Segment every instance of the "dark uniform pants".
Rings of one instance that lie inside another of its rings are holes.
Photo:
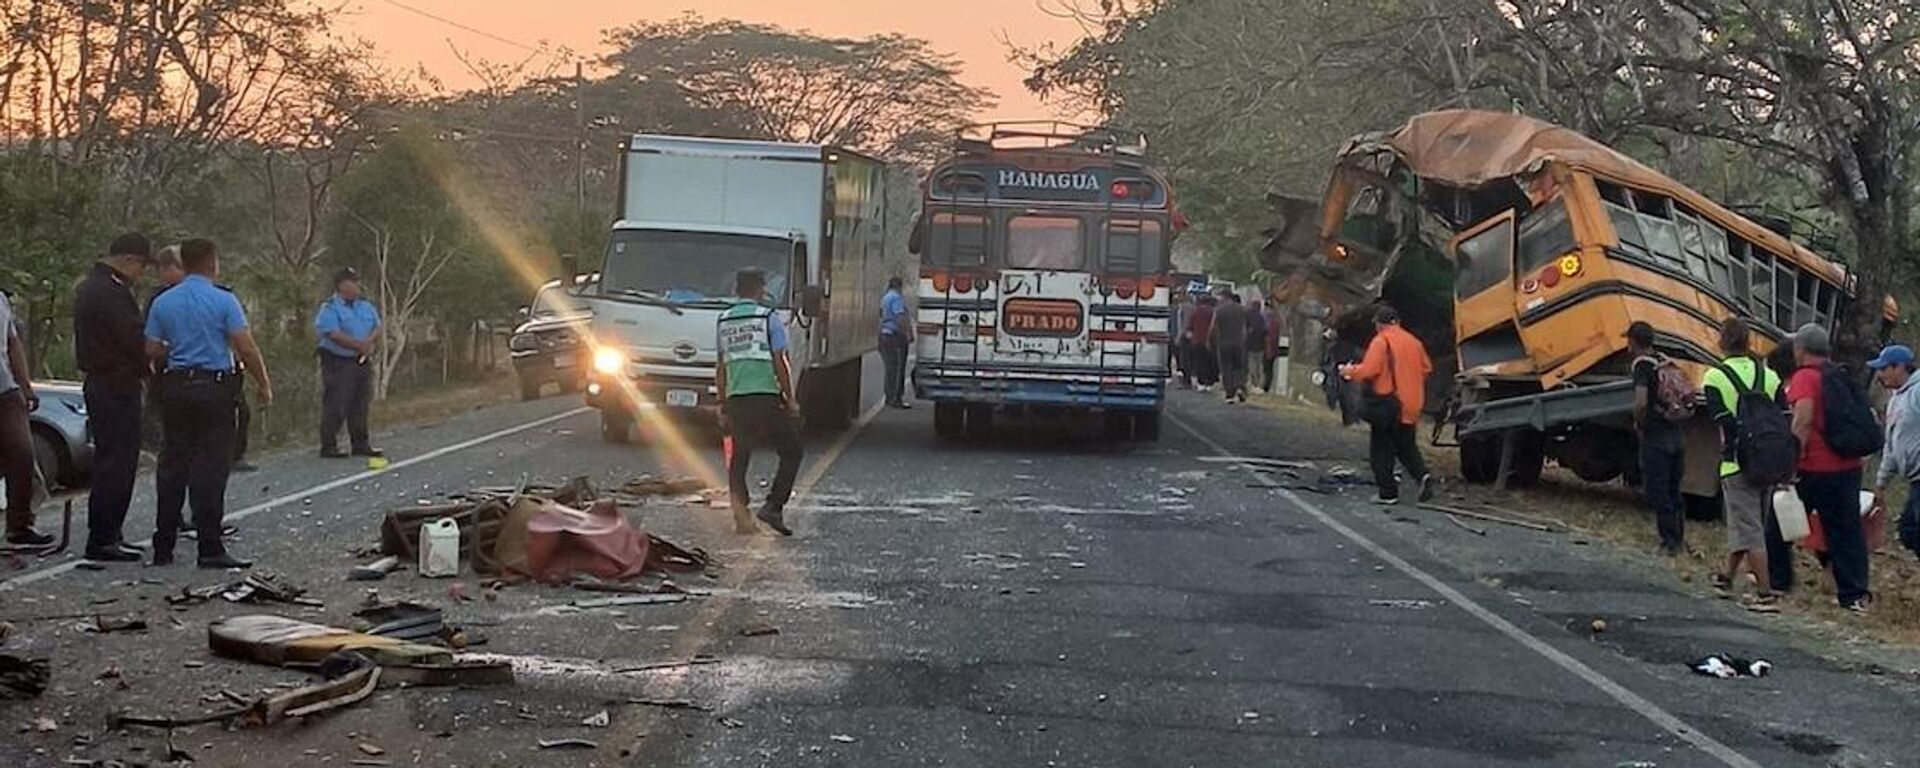
[[[88,377],[83,386],[88,425],[94,442],[94,460],[88,497],[87,548],[96,551],[113,549],[122,541],[124,523],[133,494],[142,441],[143,393],[139,382]]]
[[[778,395],[755,394],[728,398],[723,406],[732,439],[732,450],[727,464],[731,503],[737,507],[749,506],[751,496],[747,478],[753,450],[772,446],[779,456],[779,466],[766,501],[768,506],[775,509],[783,509],[791,495],[802,457],[802,450],[793,418]]]
[[[372,372],[370,366],[361,363],[355,358],[343,357],[324,351],[320,351],[323,392],[323,410],[321,422],[321,448],[324,452],[337,450],[337,440],[341,425],[345,423],[353,451],[365,452],[370,448],[367,420],[372,393]]]
[[[232,456],[236,423],[234,403],[239,393],[239,378],[229,373],[219,376],[194,372],[169,372],[161,377],[163,442],[156,471],[157,512],[153,546],[155,554],[171,555],[182,521],[182,510],[189,502],[201,559],[225,554],[221,536],[224,518],[224,500]]]
[[[885,396],[887,404],[900,404],[904,402],[905,372],[910,343],[906,337],[900,334],[882,333],[879,340],[879,350],[883,359],[885,370]]]
[[[7,488],[5,518],[7,533],[19,532],[30,528],[34,522],[33,499],[35,468],[31,433],[24,394],[16,388],[0,394],[0,478],[5,481]]]
[[[1427,476],[1428,470],[1417,444],[1416,426],[1403,423],[1396,417],[1389,424],[1370,424],[1369,443],[1370,465],[1380,497],[1387,499],[1398,499],[1399,486],[1394,473],[1396,461],[1408,471],[1409,479],[1417,483]]]

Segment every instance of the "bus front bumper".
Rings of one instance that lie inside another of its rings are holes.
[[[1159,372],[1102,373],[1095,371],[1060,373],[1026,370],[920,365],[913,370],[914,387],[917,399],[938,402],[960,402],[978,404],[1047,406],[1130,411],[1160,410],[1164,402],[1167,377]]]

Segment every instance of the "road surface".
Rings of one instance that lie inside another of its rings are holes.
[[[932,437],[930,409],[874,411],[847,435],[812,441],[791,539],[733,537],[725,512],[659,501],[632,512],[644,528],[718,557],[710,596],[680,604],[570,611],[567,588],[513,586],[493,602],[454,602],[444,582],[402,573],[373,585],[383,597],[430,601],[489,640],[479,651],[513,657],[520,676],[513,688],[384,690],[362,705],[309,722],[241,732],[206,726],[175,731],[171,743],[201,766],[379,764],[437,766],[591,765],[968,766],[1915,766],[1920,700],[1909,677],[1858,671],[1797,648],[1730,604],[1681,593],[1641,555],[1576,544],[1564,535],[1493,526],[1483,538],[1411,507],[1388,511],[1366,504],[1367,488],[1322,495],[1274,488],[1293,480],[1203,459],[1241,453],[1359,466],[1364,436],[1183,392],[1174,397],[1164,441],[1115,447],[1056,427],[1006,431],[985,445],[943,445]],[[187,714],[217,706],[222,691],[249,693],[305,680],[301,674],[213,658],[205,649],[205,625],[219,616],[271,611],[342,623],[369,585],[344,581],[355,548],[374,542],[381,510],[469,487],[588,474],[606,486],[639,474],[717,474],[718,452],[697,438],[681,449],[606,445],[576,400],[559,398],[494,407],[382,437],[396,464],[378,475],[293,453],[233,481],[238,552],[314,591],[324,610],[209,604],[172,612],[163,596],[220,578],[184,565],[87,571],[47,562],[0,574],[0,616],[17,624],[7,652],[52,657],[56,687],[36,701],[0,703],[0,765],[59,766],[72,759],[162,763],[168,740],[154,729],[106,730],[109,711]],[[1685,662],[1714,651],[1765,657],[1776,665],[1767,679],[1717,680],[1690,674]],[[90,634],[62,614],[145,614],[147,633]],[[611,670],[700,654],[718,662],[635,674]],[[688,699],[714,711],[628,704],[632,698]],[[129,533],[144,536],[151,502],[144,484]],[[598,748],[539,750],[539,741],[587,738]],[[605,710],[607,727],[581,724]]]

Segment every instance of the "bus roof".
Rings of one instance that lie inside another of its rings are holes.
[[[1659,192],[1685,204],[1738,235],[1819,272],[1835,283],[1845,285],[1845,268],[1723,206],[1662,173],[1576,131],[1520,114],[1462,109],[1417,114],[1391,134],[1367,134],[1351,139],[1339,154],[1340,162],[1385,152],[1395,155],[1418,177],[1460,187],[1475,188],[1513,177],[1538,172],[1550,163],[1560,163],[1628,185]],[[1323,210],[1323,232],[1337,231],[1345,211]]]

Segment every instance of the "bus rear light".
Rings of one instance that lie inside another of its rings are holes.
[[[952,280],[953,290],[958,293],[968,293],[972,291],[973,287],[973,277],[965,273],[955,275]]]
[[[1136,286],[1134,281],[1126,279],[1117,280],[1112,282],[1114,294],[1119,298],[1123,300],[1131,300],[1135,294]]]
[[[1557,286],[1562,279],[1562,275],[1557,265],[1551,265],[1542,270],[1538,278],[1539,282],[1544,288],[1551,289]]]
[[[935,271],[931,277],[933,292],[945,294],[949,289],[950,285],[950,276],[947,272],[941,271]]]
[[[1139,284],[1138,291],[1139,298],[1143,301],[1150,300],[1154,297],[1156,290],[1156,282],[1151,278],[1142,280]]]

